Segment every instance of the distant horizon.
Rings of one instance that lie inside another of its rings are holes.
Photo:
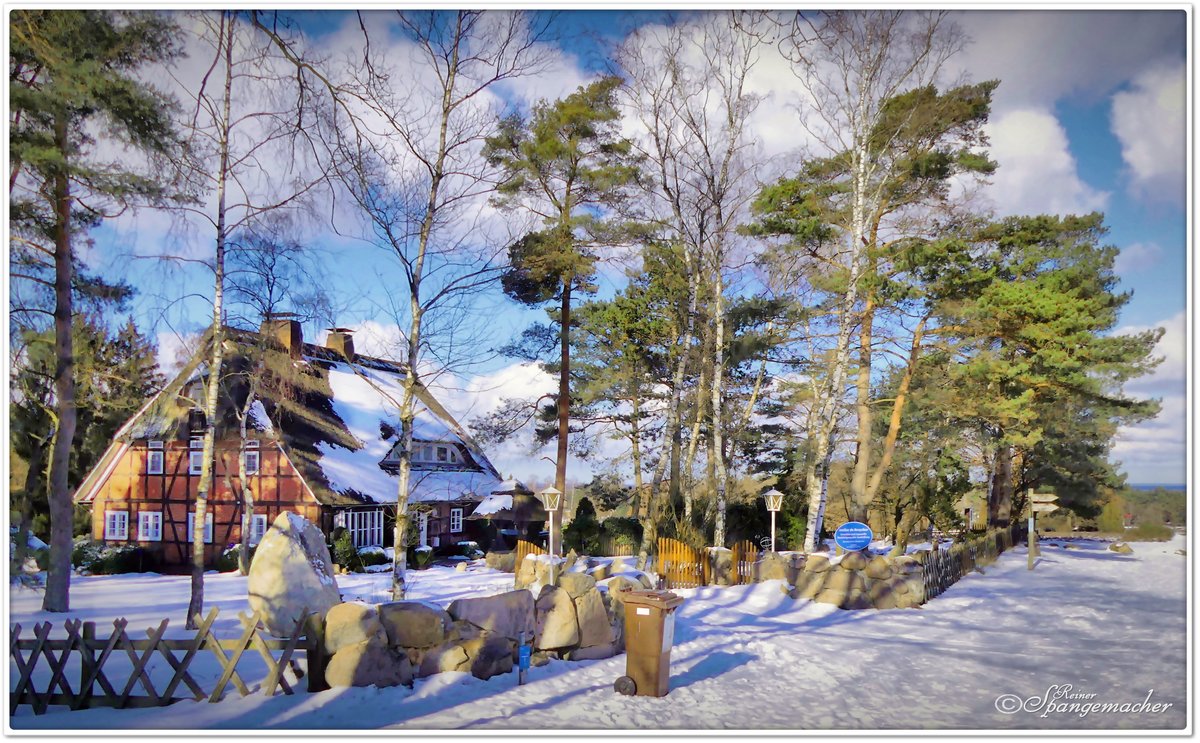
[[[1166,483],[1127,483],[1128,487],[1145,490],[1151,490],[1159,488],[1167,490],[1178,490],[1187,491],[1187,483],[1176,483],[1172,484]]]

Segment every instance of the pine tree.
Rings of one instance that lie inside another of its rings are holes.
[[[81,230],[137,201],[162,199],[166,194],[162,176],[171,169],[133,168],[138,155],[152,156],[176,152],[180,145],[170,117],[172,100],[135,76],[138,68],[170,59],[178,53],[176,26],[161,15],[143,12],[96,10],[14,10],[10,15],[10,151],[12,155],[10,179],[13,242],[23,259],[44,269],[40,274],[24,273],[13,277],[53,288],[55,341],[55,431],[50,458],[51,555],[43,609],[58,612],[69,610],[72,508],[68,469],[77,424],[72,319],[76,238]],[[129,146],[131,154],[116,160],[99,155],[93,126],[98,124],[104,140]]]
[[[541,102],[534,107],[527,121],[515,115],[503,121],[500,132],[487,140],[484,152],[490,164],[502,167],[504,175],[495,200],[503,206],[522,206],[541,219],[545,228],[518,239],[509,249],[510,268],[501,279],[506,292],[517,301],[534,306],[557,300],[560,343],[559,380],[557,403],[558,431],[555,488],[565,491],[570,412],[570,361],[571,309],[573,293],[595,291],[591,282],[599,256],[594,249],[621,238],[617,223],[597,215],[603,210],[620,206],[627,187],[637,178],[637,167],[630,142],[619,136],[620,113],[615,104],[615,93],[622,80],[609,75],[553,103]]]

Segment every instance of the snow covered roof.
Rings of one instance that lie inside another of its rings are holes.
[[[226,371],[217,418],[218,438],[228,437],[236,428],[236,412],[248,395],[246,371],[251,347],[255,349],[256,362],[285,380],[283,384],[262,386],[249,409],[249,423],[268,438],[275,438],[319,501],[328,505],[396,503],[399,484],[395,468],[380,466],[398,442],[405,370],[400,363],[356,354],[351,363],[339,351],[304,343],[298,360],[278,349],[264,351],[260,334],[227,328]],[[464,454],[456,463],[414,464],[410,480],[410,502],[480,500],[500,484],[500,477],[481,448],[420,381],[415,390],[414,439],[448,443]],[[118,437],[125,442],[147,438],[178,439],[187,437],[187,415],[194,405],[184,392],[203,378],[202,353],[197,353],[171,383],[120,430]]]

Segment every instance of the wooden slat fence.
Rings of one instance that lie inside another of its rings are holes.
[[[517,540],[515,565],[518,572],[524,560],[527,555],[546,555],[546,550],[533,543],[523,540]]]
[[[745,585],[753,583],[753,577],[754,565],[759,557],[758,545],[751,540],[743,540],[734,544],[731,549],[732,553],[732,565],[733,575],[730,576],[732,585]]]
[[[703,552],[672,538],[659,538],[657,545],[657,565],[659,575],[665,589],[690,588],[708,585],[710,581],[710,565]]]
[[[600,537],[600,556],[613,557],[623,557],[632,556],[637,553],[637,546],[627,540],[622,540],[612,535],[605,534]]]
[[[923,550],[912,555],[924,565],[924,581],[927,600],[938,596],[968,573],[991,564],[1005,551],[1013,546],[1016,526],[1008,528],[992,530],[983,535],[954,544],[948,548],[935,551]]]
[[[169,619],[144,631],[148,639],[132,639],[127,633],[128,620],[114,619],[112,633],[106,638],[97,638],[95,622],[65,621],[66,639],[49,639],[53,628],[49,622],[34,624],[32,638],[21,638],[21,624],[11,627],[10,658],[15,666],[16,685],[10,696],[10,715],[22,704],[32,705],[35,714],[45,714],[49,705],[65,705],[74,710],[105,706],[119,708],[165,706],[184,699],[219,701],[231,683],[243,697],[253,692],[238,672],[238,665],[251,649],[265,662],[268,674],[256,688],[267,696],[273,696],[277,687],[289,695],[295,692],[283,673],[291,667],[294,677],[307,676],[309,692],[325,690],[323,633],[320,615],[305,613],[307,620],[300,622],[286,640],[267,637],[259,613],[250,618],[240,614],[244,632],[236,639],[219,639],[212,630],[219,609],[213,608],[205,618],[196,617],[197,627],[191,639],[164,639]],[[191,673],[194,661],[208,653],[214,656],[222,673],[207,692]],[[152,681],[147,667],[157,654],[174,670],[170,680],[159,690]],[[123,681],[106,676],[105,665],[124,657],[132,664],[128,677]],[[35,673],[43,658],[51,674],[45,685],[38,690]],[[297,651],[304,655],[307,669],[302,672],[294,662]],[[73,686],[70,671],[77,669],[77,686]]]

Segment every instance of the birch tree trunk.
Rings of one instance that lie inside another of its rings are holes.
[[[191,592],[186,620],[188,629],[195,629],[203,613],[204,591],[204,537],[208,500],[214,480],[215,443],[215,430],[224,354],[223,309],[225,249],[226,245],[226,191],[229,167],[231,90],[233,73],[232,52],[234,29],[234,14],[225,10],[223,14],[224,32],[222,40],[226,72],[224,84],[221,119],[218,123],[219,131],[219,165],[217,177],[217,215],[214,275],[213,317],[211,332],[211,346],[205,401],[205,424],[202,455],[202,469],[197,489],[193,526],[191,578]]]

